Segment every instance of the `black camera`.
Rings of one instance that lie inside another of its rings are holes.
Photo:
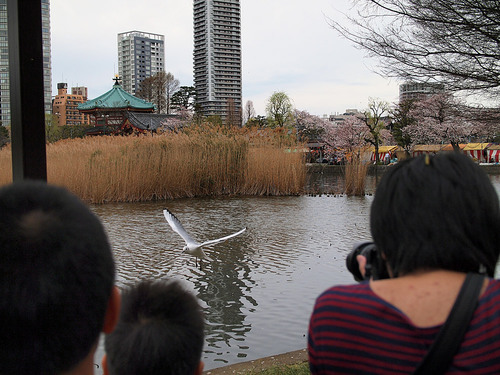
[[[346,265],[348,270],[353,274],[354,278],[358,282],[372,278],[375,280],[389,278],[385,262],[381,257],[374,243],[372,242],[362,242],[354,245],[352,250],[348,255],[346,259]],[[356,260],[357,255],[363,255],[367,260],[365,268],[365,276],[362,275],[359,269],[359,265],[357,259]]]

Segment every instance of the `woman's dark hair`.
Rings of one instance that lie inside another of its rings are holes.
[[[416,271],[442,269],[464,272],[478,272],[484,268],[489,277],[493,277],[500,250],[500,213],[498,195],[486,174],[469,157],[455,152],[439,154],[431,157],[425,156],[406,160],[389,169],[379,183],[371,209],[371,232],[377,247],[385,256],[394,276],[406,274]]]

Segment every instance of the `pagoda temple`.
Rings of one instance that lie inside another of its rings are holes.
[[[90,123],[93,127],[87,133],[88,135],[109,134],[124,134],[136,132],[143,133],[149,131],[155,131],[161,124],[167,115],[155,114],[155,105],[142,99],[136,97],[125,91],[121,86],[119,82],[119,78],[115,77],[115,83],[112,89],[96,98],[78,105],[79,112],[89,115]]]

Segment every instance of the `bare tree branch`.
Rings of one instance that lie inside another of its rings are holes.
[[[500,88],[500,1],[494,0],[356,0],[351,14],[346,16],[347,24],[330,19],[330,26],[359,48],[367,51],[369,56],[379,58],[379,73],[391,77],[423,82],[442,82],[451,90],[461,90],[479,92],[483,94],[498,95]]]

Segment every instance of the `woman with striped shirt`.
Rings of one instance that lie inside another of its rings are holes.
[[[411,374],[424,357],[449,314],[468,272],[482,273],[486,275],[477,306],[464,338],[446,374],[500,374],[500,282],[493,278],[500,251],[500,212],[498,196],[487,175],[466,156],[456,153],[444,153],[431,157],[421,157],[404,161],[390,168],[379,183],[371,209],[370,222],[373,239],[390,277],[382,280],[368,280],[356,285],[336,286],[327,290],[317,298],[310,321],[308,340],[309,361],[311,374]],[[366,260],[361,256],[357,256],[361,270]]]

